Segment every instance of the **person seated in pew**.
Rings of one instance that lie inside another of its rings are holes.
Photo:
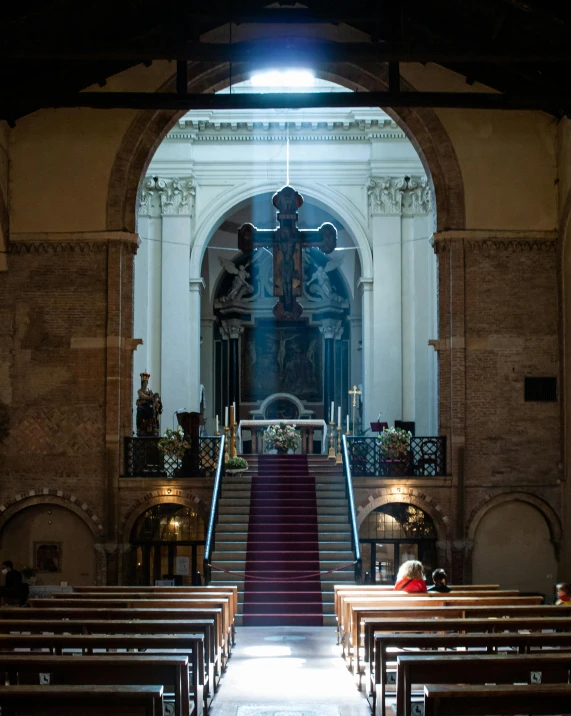
[[[403,591],[409,593],[426,593],[427,590],[422,563],[415,560],[408,560],[403,563],[399,569],[397,576],[397,581],[394,587],[395,591]]]
[[[23,578],[21,572],[15,570],[12,561],[7,560],[2,563],[2,573],[5,577],[4,589],[2,591],[6,604],[13,605],[22,606],[26,605],[29,594],[29,588],[27,584],[23,582]]]
[[[442,569],[435,569],[432,574],[433,585],[427,589],[428,592],[433,592],[448,593],[452,591],[447,584],[447,576],[446,572]]]
[[[557,596],[556,605],[560,605],[571,606],[571,583],[558,583],[556,587]]]

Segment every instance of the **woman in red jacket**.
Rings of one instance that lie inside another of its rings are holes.
[[[424,579],[423,567],[421,562],[414,560],[410,560],[403,563],[400,568],[397,575],[397,581],[394,587],[395,591],[403,591],[409,593],[427,593],[426,583]]]

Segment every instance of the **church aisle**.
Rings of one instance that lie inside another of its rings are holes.
[[[278,716],[288,716],[288,711],[293,716],[371,716],[367,700],[357,689],[336,644],[336,636],[334,627],[238,627],[235,648],[219,690],[212,703],[211,716]]]

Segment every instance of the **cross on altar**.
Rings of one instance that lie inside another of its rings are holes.
[[[352,395],[353,400],[352,401],[352,414],[353,432],[355,435],[355,414],[357,402],[357,395],[361,395],[363,391],[357,389],[357,385],[354,385],[352,390],[349,390],[347,394]]]
[[[273,252],[274,284],[274,296],[280,297],[273,310],[277,318],[288,320],[300,318],[303,310],[296,297],[302,295],[303,272],[302,267],[302,248],[316,247],[328,254],[335,250],[337,235],[336,228],[328,221],[316,229],[301,230],[297,227],[298,215],[297,210],[303,203],[303,197],[290,186],[285,186],[272,197],[272,203],[277,209],[277,218],[279,225],[276,229],[261,230],[249,223],[242,225],[238,232],[238,247],[244,253],[248,254],[258,247],[272,247]]]

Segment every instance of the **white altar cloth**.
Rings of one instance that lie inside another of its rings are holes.
[[[313,427],[322,431],[322,454],[327,454],[328,450],[327,441],[327,425],[324,420],[312,419],[284,420],[276,419],[270,419],[266,420],[241,420],[238,425],[237,433],[238,445],[238,451],[243,454],[242,441],[242,430],[248,430],[252,428],[264,428],[268,426],[283,423],[294,425],[299,428],[308,427]]]

